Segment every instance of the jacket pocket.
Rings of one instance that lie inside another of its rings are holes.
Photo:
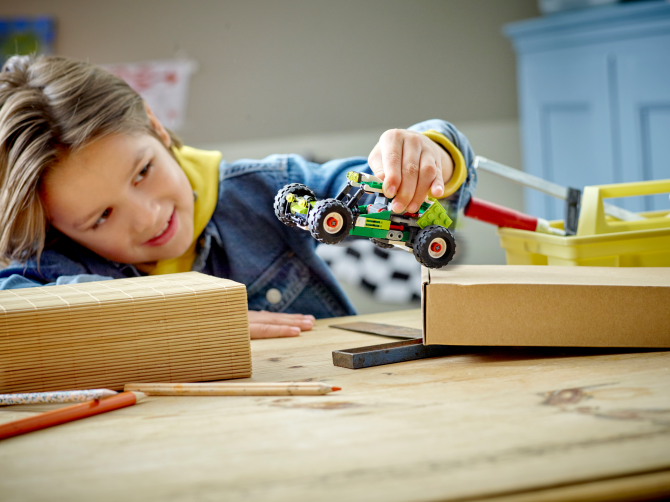
[[[247,287],[249,310],[266,310],[272,312],[282,312],[290,306],[305,288],[308,284],[310,279],[310,272],[308,267],[296,257],[294,252],[288,251],[275,260],[261,276]]]

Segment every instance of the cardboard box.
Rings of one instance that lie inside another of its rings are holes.
[[[449,266],[439,270],[423,269],[422,307],[423,315],[424,343],[448,345],[607,347],[670,347],[670,268],[503,266]]]

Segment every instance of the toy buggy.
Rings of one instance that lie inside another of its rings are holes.
[[[382,182],[378,177],[350,170],[347,174],[347,184],[336,197],[318,201],[313,191],[303,184],[295,183],[287,185],[277,193],[274,203],[275,215],[286,225],[309,230],[315,239],[326,244],[337,244],[349,235],[367,237],[378,246],[385,248],[397,247],[413,253],[418,262],[429,268],[437,268],[447,265],[453,258],[456,246],[455,240],[448,227],[452,222],[446,211],[436,199],[430,198],[414,213],[393,213],[390,209],[390,200],[382,194]],[[365,194],[377,194],[374,203],[369,205],[357,205]]]

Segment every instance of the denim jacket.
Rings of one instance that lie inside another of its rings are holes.
[[[240,282],[246,286],[250,310],[311,314],[318,318],[356,314],[355,310],[341,289],[327,266],[315,253],[316,242],[309,232],[283,225],[274,214],[273,203],[276,193],[288,183],[303,183],[314,191],[318,199],[334,197],[345,184],[347,171],[371,172],[366,158],[358,157],[330,161],[320,165],[309,162],[297,155],[274,155],[261,160],[239,160],[233,163],[221,162],[219,170],[219,194],[215,212],[199,239],[197,257],[191,270]],[[14,263],[0,272],[0,289],[11,289],[44,285],[65,284],[144,275],[132,265],[108,261],[60,234],[42,253],[39,269],[34,259],[22,264]],[[418,132],[434,129],[446,135],[463,154],[468,168],[467,178],[461,188],[449,197],[449,204],[454,212],[465,206],[476,186],[476,175],[473,166],[474,155],[466,138],[449,123],[439,120],[429,120],[409,128]]]

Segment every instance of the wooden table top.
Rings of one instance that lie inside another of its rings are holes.
[[[40,500],[57,501],[97,500],[225,501],[471,501],[628,500],[670,494],[670,352],[590,349],[479,348],[457,355],[357,370],[334,367],[331,351],[389,342],[386,338],[328,328],[329,324],[355,319],[319,320],[315,329],[297,338],[252,341],[253,381],[320,381],[343,387],[342,391],[323,396],[277,397],[151,397],[136,406],[21,436],[0,442],[0,498],[3,502]],[[421,328],[419,310],[356,317],[361,320]],[[0,423],[46,410],[58,405],[0,407]]]

